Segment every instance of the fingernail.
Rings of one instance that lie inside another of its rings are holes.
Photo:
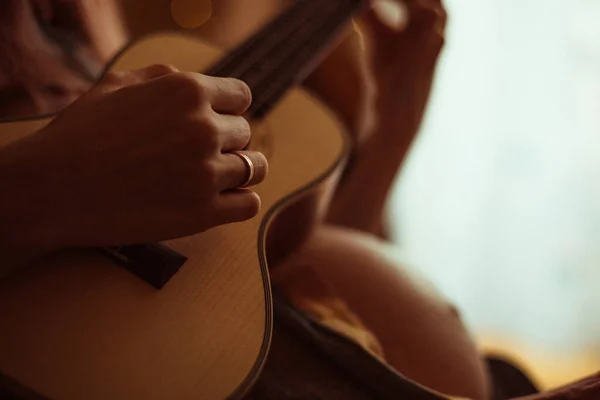
[[[408,24],[409,18],[408,8],[406,6],[403,2],[391,0],[378,0],[373,2],[373,9],[381,22],[390,28],[396,30],[404,30]]]

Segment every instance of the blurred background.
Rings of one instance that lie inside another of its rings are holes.
[[[409,264],[427,274],[456,304],[487,350],[501,349],[519,357],[543,384],[552,386],[600,369],[600,2],[593,0],[446,0],[449,16],[448,36],[426,124],[398,181],[390,206],[393,238],[405,252]]]

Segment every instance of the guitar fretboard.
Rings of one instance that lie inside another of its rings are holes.
[[[360,8],[363,0],[299,0],[269,24],[246,41],[205,73],[212,76],[231,77],[241,79],[249,85],[253,93],[253,103],[248,111],[253,118],[261,118],[270,110],[291,86],[300,82],[310,73],[346,23]]]

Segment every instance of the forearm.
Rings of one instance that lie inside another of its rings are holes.
[[[377,232],[383,219],[386,203],[400,169],[410,148],[417,129],[410,124],[406,124],[398,117],[386,119],[380,119],[373,127],[371,132],[367,135],[368,139],[354,155],[352,162],[347,169],[333,200],[328,218],[329,223],[371,233]]]

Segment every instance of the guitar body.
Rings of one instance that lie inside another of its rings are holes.
[[[314,195],[328,179],[332,179],[346,154],[347,141],[342,126],[330,111],[306,92],[294,88],[262,121],[253,124],[253,148],[263,151],[269,159],[271,173],[257,189],[262,199],[262,209],[258,217],[246,222],[222,226],[194,236],[164,243],[189,258],[186,263],[164,288],[157,290],[95,250],[68,251],[48,257],[0,283],[0,373],[10,388],[22,395],[64,400],[218,399],[241,396],[255,380],[267,355],[272,327],[271,297],[266,255],[273,253],[273,259],[284,256],[307,234],[319,203]],[[118,57],[112,68],[117,70],[137,68],[158,63],[172,64],[182,70],[202,71],[222,56],[220,52],[199,39],[173,33],[150,36],[133,44]],[[38,130],[49,120],[27,120],[0,125],[0,146]]]

